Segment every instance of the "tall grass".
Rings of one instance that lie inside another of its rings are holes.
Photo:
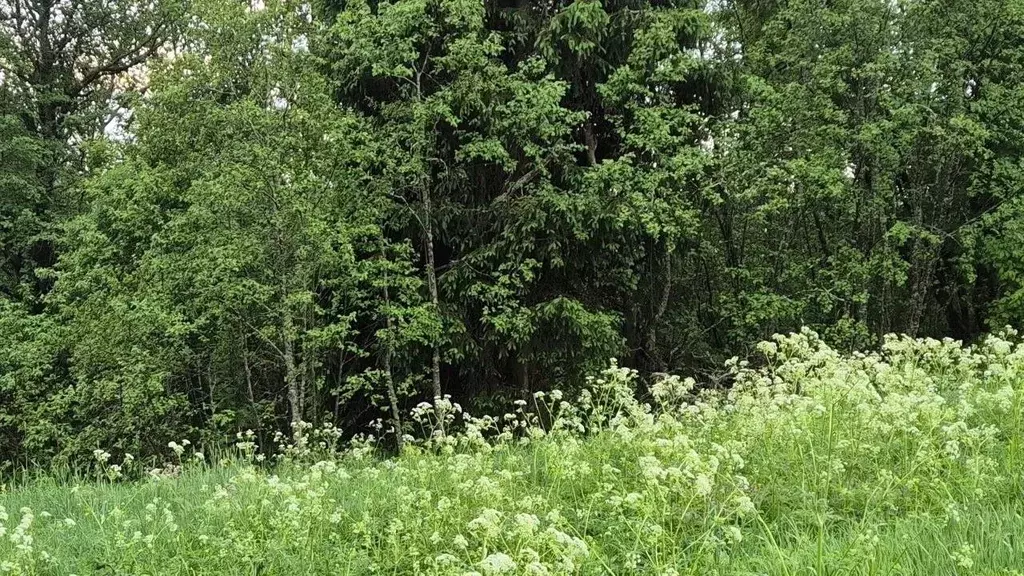
[[[767,364],[757,368],[733,362],[734,384],[728,391],[695,391],[694,381],[670,377],[652,387],[653,406],[635,401],[636,374],[613,365],[572,400],[555,391],[497,418],[472,418],[449,401],[442,401],[451,434],[414,441],[400,457],[382,462],[372,457],[372,438],[336,455],[310,431],[272,468],[253,466],[260,452],[245,436],[239,439],[239,457],[210,465],[179,443],[169,449],[183,469],[156,472],[146,481],[122,482],[131,464],[116,470],[100,450],[97,478],[69,483],[38,479],[0,495],[0,574],[325,574],[765,574],[772,575],[879,574],[1020,575],[1024,561],[1024,508],[1021,470],[1023,347],[1006,333],[966,349],[955,342],[890,337],[880,353],[841,355],[806,331],[760,345]],[[415,414],[429,433],[434,411],[422,406]]]

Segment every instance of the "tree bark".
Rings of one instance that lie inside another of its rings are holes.
[[[382,359],[386,389],[390,406],[393,426],[395,431],[397,453],[401,453],[404,445],[401,414],[399,407],[397,392],[394,385],[392,366],[392,359],[393,351],[391,343],[387,342],[385,346],[384,354]],[[390,311],[390,297],[388,285],[388,275],[385,268],[383,293],[386,309],[385,316],[386,327],[390,335],[393,327]],[[383,249],[380,257],[384,258]]]
[[[588,166],[597,166],[597,160],[596,153],[598,145],[597,139],[594,133],[594,127],[592,123],[588,121],[584,126],[584,137],[587,154]]]
[[[299,356],[301,360],[298,366],[298,376],[299,388],[298,392],[299,406],[299,412],[303,417],[309,413],[306,411],[308,387],[312,385],[313,377],[312,355],[306,349],[306,342],[303,342],[299,352]],[[309,325],[309,320],[305,313],[302,317],[302,333],[308,333]]]
[[[424,215],[423,222],[426,263],[426,272],[428,283],[428,290],[432,306],[435,312],[440,314],[434,250],[433,244],[434,240],[432,218],[432,199],[429,184],[423,188],[423,197]],[[434,397],[434,409],[438,429],[443,435],[444,431],[443,414],[439,405],[442,395],[440,375],[440,350],[436,341],[433,346],[431,371],[432,377],[432,389]]]
[[[517,355],[516,366],[516,375],[517,385],[521,398],[529,403],[532,399],[532,394],[530,378],[529,365],[528,361],[524,358],[524,354],[520,351]]]
[[[257,434],[261,446],[263,445],[264,439],[260,414],[256,403],[253,383],[252,370],[249,361],[249,354],[247,342],[247,337],[243,333],[243,339],[242,356],[247,388],[247,394],[254,420]]]
[[[667,245],[663,254],[664,262],[664,277],[661,294],[657,307],[648,324],[644,347],[652,372],[664,372],[667,368],[666,364],[657,352],[657,328],[669,305],[672,287],[672,255]]]
[[[389,345],[383,358],[384,375],[391,412],[392,418],[392,424],[395,430],[396,448],[398,453],[403,452],[404,444],[401,414],[400,412],[397,393],[394,385],[391,362],[392,352]],[[390,318],[388,323],[390,326]]]
[[[392,420],[392,424],[395,430],[396,444],[396,449],[399,454],[402,452],[404,443],[403,437],[401,413],[400,412],[397,393],[394,385],[392,369],[392,357],[393,351],[390,343],[386,343],[383,360],[384,377],[391,411]],[[387,277],[385,274],[385,284],[383,289],[385,304],[390,304],[389,291],[387,285]],[[390,314],[390,309],[386,313],[386,326],[389,332],[392,330],[392,320]]]
[[[291,422],[294,433],[298,432],[297,425],[302,419],[299,390],[298,373],[296,366],[292,339],[293,323],[291,312],[287,309],[283,312],[282,319],[283,358],[285,366],[285,380],[291,416]]]

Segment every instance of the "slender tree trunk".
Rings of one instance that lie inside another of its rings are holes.
[[[316,376],[316,366],[314,362],[312,350],[307,350],[305,345],[303,348],[303,360],[305,365],[306,383],[302,396],[302,408],[305,413],[309,414],[312,422],[315,426],[320,424],[319,403]]]
[[[216,414],[215,393],[215,381],[212,369],[212,358],[208,358],[206,367],[207,375],[207,383],[209,391],[209,399],[210,403],[209,414],[211,422],[212,422]]]
[[[393,351],[391,343],[387,342],[385,346],[384,354],[382,359],[386,389],[390,406],[393,426],[395,431],[397,453],[401,453],[404,446],[402,421],[396,389],[394,385],[392,362]],[[387,329],[390,335],[393,327],[392,319],[390,313],[390,297],[388,285],[388,275],[385,268],[385,274],[383,290],[384,301],[386,306],[385,320]],[[384,258],[383,249],[380,257]]]
[[[651,371],[665,372],[667,365],[657,352],[657,332],[658,326],[667,310],[670,300],[673,282],[672,275],[672,255],[667,246],[663,254],[664,262],[664,278],[659,302],[649,322],[645,342],[646,354],[650,363]]]
[[[390,406],[392,419],[392,424],[395,430],[396,444],[396,448],[399,454],[402,452],[404,442],[403,437],[402,422],[397,393],[394,384],[392,368],[392,357],[393,351],[390,343],[386,343],[384,352],[383,363],[384,375],[388,398]],[[390,304],[389,291],[387,285],[387,277],[385,276],[384,294],[385,304]],[[392,320],[390,314],[390,309],[386,314],[386,326],[389,332],[392,330]]]
[[[313,383],[314,378],[313,355],[311,351],[307,349],[307,342],[303,342],[299,352],[299,356],[301,360],[299,364],[299,413],[305,417],[309,412],[307,409],[307,398]],[[311,325],[308,306],[305,306],[301,318],[301,333],[307,333]]]
[[[258,438],[262,447],[264,439],[263,435],[261,418],[259,412],[255,399],[251,367],[249,361],[249,354],[247,342],[247,338],[243,333],[243,348],[242,357],[246,380],[247,394],[254,420]]]
[[[306,395],[308,380],[308,369],[306,365],[305,353],[305,349],[300,349],[299,357],[303,359],[298,364],[296,368],[297,375],[296,377],[297,381],[298,411],[301,420],[304,420],[306,415]]]
[[[388,345],[383,359],[384,375],[391,412],[392,422],[395,432],[396,444],[396,448],[399,454],[403,451],[404,444],[402,422],[397,393],[394,385],[391,361],[392,357],[392,351]],[[387,324],[391,325],[390,318]]]
[[[285,379],[291,416],[291,422],[294,434],[298,432],[297,424],[302,421],[299,387],[299,374],[296,366],[292,339],[293,327],[293,322],[290,310],[285,310],[282,316],[282,328],[283,352],[285,368]]]
[[[531,387],[528,361],[524,357],[521,351],[517,353],[516,368],[516,379],[519,390],[520,397],[525,401],[530,402],[532,398],[532,392]]]
[[[430,298],[432,306],[436,313],[440,314],[434,250],[434,243],[431,187],[428,185],[423,187],[423,195],[424,215],[423,224],[425,240],[426,270]],[[444,430],[443,416],[439,403],[443,395],[440,376],[440,350],[438,345],[435,341],[432,352],[432,389],[434,397],[434,409],[439,431],[443,434]]]
[[[596,166],[597,164],[596,152],[598,147],[597,139],[594,133],[594,127],[592,123],[588,121],[584,126],[584,137],[587,155],[588,165],[591,166]]]
[[[422,184],[423,218],[422,225],[424,232],[427,280],[431,303],[436,313],[440,314],[434,250],[433,218],[431,180],[428,176]],[[443,435],[444,431],[443,415],[438,404],[443,395],[440,377],[440,351],[438,345],[435,341],[432,352],[432,389],[434,397],[434,410],[438,429]],[[417,95],[417,102],[423,102],[423,78],[426,71],[427,64],[425,60],[423,66],[416,71],[415,80]],[[433,137],[433,128],[426,132],[428,140]]]
[[[915,338],[918,334],[930,291],[935,260],[938,258],[937,250],[919,237],[914,240],[908,284],[911,290],[909,308],[906,329],[907,334]],[[914,218],[914,223],[919,230],[923,225],[923,217],[920,205],[915,207]]]

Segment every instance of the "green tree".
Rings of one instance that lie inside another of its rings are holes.
[[[710,184],[716,200],[704,219],[711,242],[704,249],[714,268],[718,303],[710,322],[724,328],[723,341],[748,343],[774,332],[811,324],[839,341],[860,344],[892,331],[972,338],[982,329],[985,303],[993,294],[981,261],[972,255],[974,222],[993,206],[987,165],[992,157],[990,121],[979,114],[989,93],[977,84],[978,73],[1008,57],[1013,19],[1001,3],[893,3],[870,0],[850,0],[826,5],[800,1],[773,3],[726,2],[717,14],[729,36],[720,60],[736,81],[726,115],[716,120],[716,172]]]
[[[98,0],[63,2],[55,0],[11,0],[0,4],[0,127],[11,138],[4,152],[5,168],[20,165],[17,193],[5,194],[0,223],[0,264],[4,271],[3,293],[23,298],[35,297],[50,284],[34,275],[35,269],[54,265],[57,223],[80,208],[74,184],[84,168],[78,144],[108,129],[117,129],[120,97],[138,89],[140,68],[173,38],[182,16],[185,2],[129,1],[112,3]],[[25,171],[27,161],[32,165],[31,174]]]

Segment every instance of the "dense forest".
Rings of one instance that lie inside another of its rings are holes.
[[[251,0],[0,0],[0,461],[27,463],[91,459],[94,448],[151,456],[187,434],[214,443],[250,428],[265,442],[294,422],[329,423],[350,432],[378,429],[394,441],[404,413],[421,401],[442,398],[484,409],[555,386],[571,388],[615,359],[641,373],[640,389],[656,374],[687,370],[716,386],[718,366],[729,357],[754,357],[754,344],[774,333],[810,327],[839,350],[871,348],[890,332],[971,340],[987,330],[1019,322],[1024,308],[1024,7],[1020,0]]]

